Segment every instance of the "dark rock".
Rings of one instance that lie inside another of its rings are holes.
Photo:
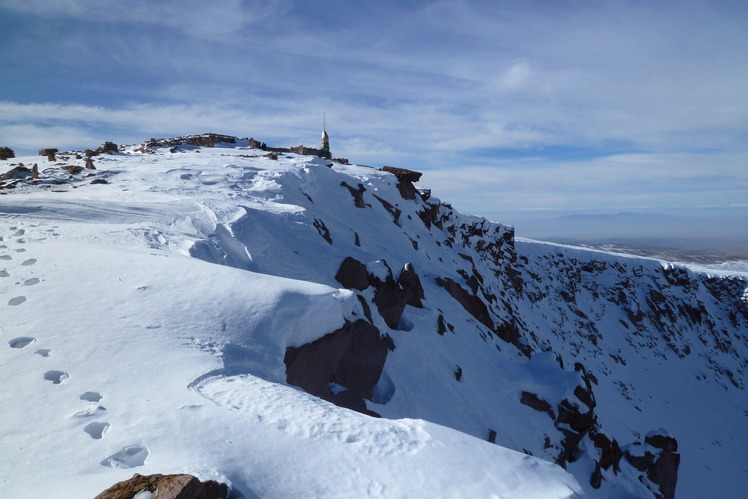
[[[403,312],[408,302],[410,293],[404,290],[401,285],[390,276],[384,281],[376,279],[374,285],[376,289],[373,301],[388,327],[393,329],[397,329]]]
[[[228,485],[210,480],[203,482],[191,475],[183,474],[165,475],[157,474],[145,476],[135,473],[132,478],[118,483],[97,495],[94,499],[131,499],[140,492],[147,491],[160,499],[226,499],[229,493]]]
[[[495,443],[496,441],[497,432],[494,430],[489,428],[489,432],[488,436],[487,441],[491,443]]]
[[[90,157],[87,157],[85,163],[85,167],[88,169],[96,169],[93,162]]]
[[[264,157],[266,157],[272,160],[277,160],[278,158],[278,157],[277,153],[275,153],[271,152],[264,155]]]
[[[54,155],[59,152],[57,148],[43,148],[38,151],[38,155],[41,156],[47,156]]]
[[[56,161],[56,157],[55,153],[51,153],[47,155],[47,158],[49,162],[54,162]]]
[[[14,151],[10,148],[6,147],[0,147],[0,160],[5,160],[10,159],[15,157]]]
[[[36,163],[35,162],[31,170],[33,179],[38,179],[39,177],[39,175],[38,164]]]
[[[536,394],[530,392],[524,391],[521,394],[521,398],[520,402],[524,405],[528,406],[537,411],[546,413],[550,416],[552,420],[555,420],[556,418],[555,414],[551,406],[548,402],[544,400],[539,398]]]
[[[107,184],[109,183],[107,180],[100,178],[98,178],[91,181],[91,184]]]
[[[455,371],[455,377],[457,381],[460,381],[462,377],[463,373],[463,372],[462,368],[458,365]]]
[[[321,219],[314,218],[313,225],[317,231],[323,239],[325,239],[331,246],[333,242],[329,230]]]
[[[412,200],[416,199],[417,190],[414,185],[410,182],[406,181],[400,181],[396,186],[402,198],[408,200]]]
[[[370,285],[368,270],[364,264],[352,257],[346,257],[341,264],[334,278],[347,289],[356,289],[362,291]]]
[[[393,221],[396,225],[400,226],[399,219],[402,213],[401,210],[394,206],[392,204],[376,195],[373,195],[393,217]]]
[[[366,190],[362,183],[358,183],[358,189],[355,189],[349,185],[343,180],[340,185],[347,188],[353,197],[354,199],[354,205],[358,208],[365,208],[366,204],[363,198],[363,194]]]
[[[184,137],[189,145],[203,147],[214,147],[216,143],[236,143],[236,137],[212,133],[204,133],[206,134],[188,136]]]
[[[347,165],[349,164],[349,160],[346,158],[334,158],[331,160],[340,164]]]
[[[599,448],[601,452],[601,456],[598,465],[607,470],[613,467],[614,471],[618,472],[620,460],[623,456],[623,452],[615,439],[611,439],[603,433],[596,431],[591,431],[590,435],[595,447]]]
[[[422,308],[421,300],[425,297],[423,288],[421,284],[420,280],[411,263],[406,263],[401,272],[397,282],[407,293],[407,304],[418,308]]]
[[[90,149],[86,149],[84,152],[85,157],[89,158],[97,155],[98,153],[95,151]]]
[[[494,324],[489,314],[488,309],[484,302],[478,297],[469,293],[456,282],[450,278],[437,278],[436,283],[445,288],[450,295],[463,306],[464,309],[479,321],[491,329],[494,330]]]
[[[677,440],[670,436],[659,434],[650,434],[645,438],[645,442],[660,451],[647,470],[647,476],[651,481],[659,486],[660,494],[663,499],[671,499],[675,497],[675,491],[677,483],[680,454],[677,452],[678,448]]]
[[[96,149],[97,154],[111,154],[114,152],[118,152],[119,148],[118,148],[117,144],[116,144],[112,142],[108,141],[103,144],[103,145]]]
[[[372,400],[373,390],[380,377],[388,351],[388,342],[381,335],[377,328],[362,319],[352,323],[348,322],[340,329],[304,346],[287,348],[284,360],[286,367],[287,382],[327,401],[371,415],[377,414],[365,409],[365,404],[361,407],[362,399]],[[343,396],[333,394],[331,382],[344,387],[349,393]]]

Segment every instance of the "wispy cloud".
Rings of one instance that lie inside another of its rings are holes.
[[[91,147],[90,140],[138,141],[152,136],[215,131],[288,144],[317,142],[321,113],[325,112],[335,154],[368,164],[394,164],[428,171],[425,179],[466,211],[485,212],[505,202],[527,209],[576,205],[619,206],[661,203],[695,205],[707,199],[740,204],[746,195],[744,156],[748,134],[748,65],[746,59],[748,7],[739,2],[675,1],[496,2],[485,0],[407,2],[291,1],[260,2],[255,0],[131,2],[73,0],[37,1],[4,0],[0,6],[7,40],[0,47],[5,76],[0,82],[0,137],[11,146],[34,148],[50,146]]]

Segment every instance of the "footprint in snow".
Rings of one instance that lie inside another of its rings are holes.
[[[27,250],[23,248],[20,248],[13,250],[17,253],[22,253],[27,251]]]
[[[103,399],[103,396],[98,392],[91,391],[87,391],[80,395],[79,399],[83,400],[96,403]]]
[[[5,270],[1,270],[3,271],[0,271],[0,277],[9,277],[10,274]]]
[[[54,384],[61,384],[65,382],[70,378],[69,374],[63,371],[52,370],[48,371],[44,375],[44,379],[50,381]]]
[[[30,278],[32,279],[28,279],[22,284],[25,286],[32,286],[37,284],[41,281],[40,280],[39,278]]]
[[[15,236],[21,236],[25,234],[25,230],[23,229],[19,229],[12,235]]]
[[[9,307],[10,306],[16,306],[21,304],[27,301],[27,298],[24,296],[19,296],[17,297],[11,298],[8,302]]]
[[[32,258],[24,261],[21,265],[24,266],[30,266],[35,264],[36,262],[37,264],[37,259]]]
[[[10,347],[20,349],[25,347],[35,341],[36,341],[36,338],[30,337],[19,337],[13,339],[8,342]]]
[[[12,260],[12,256],[10,255],[1,255],[0,258],[0,260]]]
[[[106,422],[92,422],[84,427],[84,431],[88,434],[94,439],[101,439],[110,427],[110,424]]]
[[[38,349],[34,352],[37,354],[43,357],[49,357],[51,353],[51,349]]]
[[[132,445],[123,448],[100,462],[104,466],[119,469],[126,469],[143,466],[149,453],[146,447],[138,445]]]

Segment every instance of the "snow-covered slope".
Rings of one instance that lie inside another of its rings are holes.
[[[134,473],[186,472],[231,483],[238,497],[344,496],[541,497],[646,497],[666,491],[679,458],[678,497],[734,496],[748,484],[745,377],[748,313],[740,301],[747,274],[697,271],[660,262],[515,239],[511,228],[459,213],[390,173],[288,153],[272,159],[240,140],[215,146],[132,147],[93,157],[96,169],[70,174],[59,167],[85,163],[71,155],[59,155],[57,164],[22,157],[8,163],[40,163],[41,178],[0,191],[0,334],[8,346],[0,351],[0,365],[7,379],[0,391],[5,416],[0,424],[0,497],[87,497]],[[293,384],[343,406],[384,417],[375,418],[330,404],[289,385]]]

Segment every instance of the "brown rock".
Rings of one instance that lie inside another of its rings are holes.
[[[15,155],[13,150],[7,147],[0,147],[0,160],[5,160],[13,158],[15,158]]]
[[[67,165],[60,168],[66,171],[67,171],[72,174],[78,174],[82,172],[83,171],[83,167],[76,165]]]
[[[57,148],[43,148],[38,151],[38,155],[41,156],[48,156],[53,155],[59,152]]]
[[[145,476],[135,473],[131,479],[119,482],[96,496],[95,499],[131,499],[140,492],[147,491],[152,493],[160,499],[224,499],[228,497],[228,485],[210,480],[203,483],[192,475],[183,474],[167,475],[156,474]]]
[[[109,183],[107,180],[100,178],[98,178],[91,181],[91,184],[107,184]]]
[[[93,162],[90,157],[87,157],[85,163],[85,167],[88,169],[96,169]]]

